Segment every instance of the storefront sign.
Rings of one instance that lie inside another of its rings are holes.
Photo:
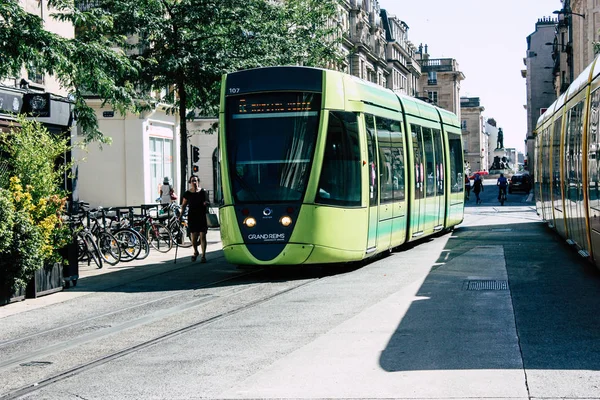
[[[28,93],[23,96],[23,112],[32,117],[50,117],[50,93]]]

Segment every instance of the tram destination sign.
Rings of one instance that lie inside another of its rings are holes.
[[[315,68],[301,68],[290,66],[283,66],[281,67],[274,67],[240,71],[227,75],[226,88],[226,95],[229,96],[256,92],[275,91],[295,91],[322,92],[323,71]]]

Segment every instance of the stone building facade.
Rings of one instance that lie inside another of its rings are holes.
[[[387,44],[385,31],[382,23],[380,6],[378,0],[350,0],[348,9],[349,15],[349,40],[348,47],[344,50],[348,55],[348,63],[349,67],[347,72],[362,79],[364,79],[382,86],[387,87],[389,72],[387,68],[386,51]]]
[[[461,126],[465,164],[469,165],[472,172],[485,170],[487,171],[489,166],[488,151],[489,145],[488,136],[483,127],[483,112],[485,109],[480,103],[480,98],[476,97],[461,97],[460,104]]]
[[[422,74],[419,80],[419,86],[421,89],[420,96],[428,99],[433,103],[445,109],[454,113],[461,119],[460,82],[465,79],[465,75],[460,71],[458,63],[455,59],[448,58],[438,59],[430,58],[428,52],[427,45],[419,48],[418,56],[420,61]]]
[[[417,97],[419,90],[418,82],[421,76],[421,67],[419,63],[416,59],[417,48],[408,40],[408,25],[395,16],[389,15],[385,10],[381,10],[381,15],[386,34],[387,46],[386,50],[389,75],[387,87],[395,92],[401,93],[410,96]]]
[[[538,119],[545,110],[557,98],[554,88],[555,83],[550,77],[550,71],[555,68],[555,64],[558,60],[553,55],[553,46],[547,45],[554,42],[555,37],[558,26],[558,20],[551,18],[540,18],[535,25],[535,31],[527,37],[527,52],[524,61],[526,69],[521,72],[526,81],[527,119],[526,156],[533,158],[535,141],[533,133]],[[529,171],[533,174],[534,165],[529,165]]]
[[[567,24],[571,29],[573,77],[577,77],[593,60],[597,54],[594,43],[600,42],[600,1],[596,0],[563,0],[563,9],[568,12],[570,7],[571,13],[559,14],[559,16],[566,20]]]

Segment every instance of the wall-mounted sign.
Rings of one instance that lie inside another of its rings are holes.
[[[103,111],[102,116],[105,118],[110,118],[114,117],[114,111]]]
[[[6,92],[0,92],[0,112],[7,113],[20,113],[22,105],[22,94],[18,93]]]
[[[23,96],[23,107],[22,112],[32,117],[50,117],[50,93],[28,93]]]

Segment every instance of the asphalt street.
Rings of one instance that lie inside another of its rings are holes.
[[[146,261],[96,270],[82,265],[78,287],[0,308],[0,398],[41,399],[201,399],[241,398],[366,399],[600,399],[600,273],[547,227],[536,215],[533,200],[526,194],[511,194],[503,207],[496,200],[497,190],[492,179],[487,181],[480,205],[471,198],[466,205],[464,222],[451,233],[424,239],[364,265],[335,269],[319,267],[258,270],[239,269],[224,261],[217,230],[209,232],[208,264],[190,262],[191,250],[180,251],[176,264],[173,253],[151,255]]]

